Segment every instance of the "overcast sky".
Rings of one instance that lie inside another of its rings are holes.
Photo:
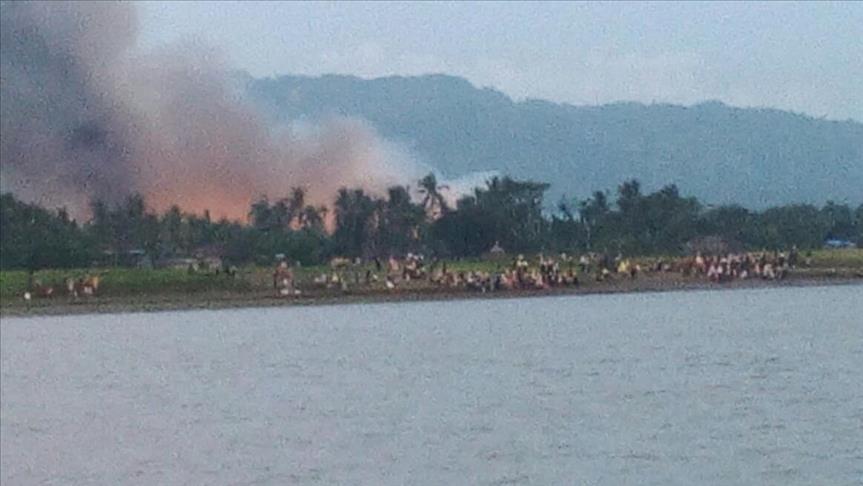
[[[863,118],[863,2],[833,3],[711,3],[689,2],[659,3],[379,3],[173,2],[140,4],[142,45],[150,47],[172,42],[202,41],[220,50],[232,65],[256,76],[338,73],[369,77],[442,73],[464,76],[476,85],[493,87],[519,100],[527,97],[579,104],[597,104],[625,100],[690,104],[714,98],[736,106],[768,106],[834,119]]]

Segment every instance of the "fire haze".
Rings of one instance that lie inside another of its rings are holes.
[[[85,217],[93,197],[115,204],[133,192],[140,192],[153,209],[161,211],[175,203],[185,210],[199,212],[209,208],[214,216],[244,219],[252,199],[264,195],[275,198],[287,195],[293,186],[305,187],[311,203],[328,204],[339,186],[362,187],[374,194],[393,184],[412,184],[427,170],[404,149],[379,137],[369,125],[358,119],[334,118],[311,127],[271,127],[232,85],[229,70],[210,49],[193,45],[179,45],[144,53],[136,47],[137,19],[135,8],[131,3],[31,2],[0,2],[2,33],[0,45],[0,93],[2,97],[2,136],[0,140],[0,189],[48,207],[66,206],[74,216]]]

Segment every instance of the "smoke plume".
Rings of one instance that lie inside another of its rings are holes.
[[[339,186],[358,186],[377,193],[389,185],[414,183],[425,169],[404,149],[379,137],[371,126],[358,119],[334,118],[313,126],[288,125],[275,129],[232,87],[228,67],[220,61],[217,53],[197,45],[178,45],[143,53],[136,45],[137,23],[135,7],[128,3],[36,2],[0,2],[2,33],[0,48],[0,93],[2,99],[2,136],[0,140],[0,189],[49,207],[66,206],[74,215],[85,216],[92,198],[115,204],[131,193],[140,192],[154,209],[163,210],[174,203],[189,211],[211,210],[214,216],[243,219],[252,200],[264,194],[274,199],[288,194],[292,186],[304,186],[312,203],[328,203]]]

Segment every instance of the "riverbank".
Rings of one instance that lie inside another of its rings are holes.
[[[819,272],[793,272],[785,280],[769,280],[753,279],[716,283],[700,278],[661,273],[640,275],[637,279],[617,278],[602,282],[588,281],[576,287],[554,288],[543,290],[515,290],[484,292],[428,286],[391,290],[378,288],[349,290],[319,289],[306,291],[297,296],[277,296],[270,290],[245,289],[200,291],[190,293],[160,292],[145,292],[120,295],[103,295],[86,298],[72,299],[65,296],[27,301],[5,297],[0,300],[0,317],[13,317],[168,311],[289,306],[328,305],[368,303],[434,301],[500,298],[506,299],[551,296],[707,290],[750,289],[794,286],[799,287],[834,285],[863,285],[863,273],[844,271]]]

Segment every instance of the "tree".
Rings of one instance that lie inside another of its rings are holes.
[[[382,252],[389,254],[403,254],[409,251],[415,251],[419,248],[420,228],[424,221],[426,213],[422,206],[412,203],[408,188],[400,186],[393,186],[388,189],[388,197],[385,203],[379,207],[378,226],[378,234],[379,238],[378,246]]]
[[[855,217],[850,207],[846,205],[839,205],[832,201],[828,201],[820,211],[824,224],[829,229],[826,238],[849,240],[855,238]]]
[[[610,212],[610,208],[606,194],[601,191],[595,191],[592,198],[584,200],[579,203],[579,214],[580,224],[585,235],[584,248],[589,251],[593,251],[595,241],[598,236],[602,234],[602,230]]]
[[[294,217],[293,211],[290,207],[290,203],[288,199],[280,199],[270,208],[269,215],[269,220],[267,225],[270,230],[276,229],[281,230],[289,230]]]
[[[183,240],[183,226],[184,224],[182,210],[176,205],[172,205],[162,216],[160,220],[160,237],[163,253],[173,255],[181,251],[188,251],[189,249]]]
[[[10,194],[1,194],[0,199],[0,269],[28,269],[31,273],[43,268],[65,268],[87,266],[95,255],[93,243],[82,230],[75,221],[69,219],[65,209],[50,211],[35,205],[23,203]]]
[[[461,250],[473,255],[485,252],[496,242],[509,249],[517,251],[527,251],[541,248],[548,224],[542,215],[542,201],[549,184],[526,181],[519,181],[506,177],[494,177],[488,181],[485,188],[476,188],[473,195],[464,197],[458,201],[457,209],[451,214],[444,215],[436,224],[433,232],[438,242],[443,242],[449,253],[457,254]]]
[[[272,204],[263,196],[250,205],[248,225],[221,220],[214,223],[206,210],[202,215],[184,213],[175,205],[159,216],[149,211],[142,196],[133,194],[114,207],[97,200],[92,202],[92,219],[81,228],[64,209],[49,210],[19,201],[10,194],[0,194],[0,267],[31,269],[88,265],[105,249],[120,255],[131,250],[143,249],[153,256],[191,253],[205,245],[218,244],[232,261],[270,264],[275,253],[303,263],[321,263],[327,256],[384,256],[428,249],[440,255],[459,257],[481,255],[498,242],[508,251],[529,252],[578,248],[591,251],[621,251],[631,254],[677,254],[692,237],[716,235],[742,243],[748,249],[816,248],[827,238],[841,238],[863,243],[863,204],[854,209],[831,201],[820,208],[810,205],[788,205],[757,212],[733,205],[704,209],[695,198],[682,196],[674,184],[645,195],[637,179],[626,181],[617,188],[618,200],[610,202],[606,192],[598,191],[583,201],[560,200],[551,216],[543,213],[543,200],[548,184],[495,176],[430,221],[429,214],[444,206],[436,180],[431,174],[421,181],[423,200],[414,202],[408,187],[392,186],[382,200],[357,189],[340,188],[333,209],[334,231],[330,237],[325,228],[328,208],[307,204],[305,190],[294,187],[290,195]]]
[[[564,197],[558,202],[557,209],[560,217],[556,214],[552,214],[551,227],[551,239],[557,249],[564,250],[568,250],[573,249],[579,246],[582,235],[581,226],[576,218],[577,208],[576,209],[577,201],[571,201]]]
[[[858,247],[863,248],[863,204],[860,204],[855,211],[855,235],[856,242]]]
[[[291,222],[296,221],[299,225],[299,220],[301,219],[303,210],[306,207],[305,202],[306,191],[301,187],[294,187],[292,190],[291,195],[288,199],[288,205]]]
[[[638,227],[635,240],[638,244],[633,250],[638,253],[646,254],[651,253],[676,253],[682,250],[686,242],[697,235],[697,228],[701,211],[701,206],[696,199],[680,197],[678,188],[673,183],[643,198],[641,202],[641,217],[643,218]]]
[[[430,245],[437,253],[452,256],[475,256],[486,252],[495,242],[496,229],[494,223],[477,203],[475,196],[467,196],[460,199],[457,203],[457,209],[449,212],[433,222],[430,231]]]
[[[752,244],[757,240],[756,215],[747,209],[737,205],[726,205],[709,209],[703,215],[699,224],[701,233],[707,236],[714,235],[719,236],[728,241],[734,241],[746,244]]]
[[[273,215],[273,211],[266,196],[262,196],[252,204],[249,213],[249,217],[252,227],[260,231],[269,231],[272,227]]]
[[[450,210],[444,198],[440,192],[442,190],[448,189],[448,186],[442,185],[438,185],[436,177],[434,173],[430,173],[419,181],[419,186],[418,190],[423,196],[422,207],[425,208],[426,214],[432,217],[444,215]]]
[[[631,213],[636,211],[642,198],[639,181],[633,179],[623,183],[618,189],[619,194],[617,203],[622,213]]]
[[[343,186],[338,192],[334,207],[335,211],[336,226],[333,236],[335,251],[342,255],[355,257],[374,252],[373,244],[375,235],[375,223],[373,219],[377,206],[376,202],[361,189],[349,190]]]
[[[321,233],[325,232],[324,223],[328,210],[326,206],[320,206],[316,207],[308,204],[303,210],[300,216],[299,224],[302,229],[315,231]]]
[[[757,223],[761,230],[759,241],[761,247],[768,249],[783,249],[796,245],[802,248],[816,248],[822,245],[826,234],[829,230],[828,226],[820,216],[819,210],[814,206],[806,204],[798,204],[767,209],[759,215]]]

